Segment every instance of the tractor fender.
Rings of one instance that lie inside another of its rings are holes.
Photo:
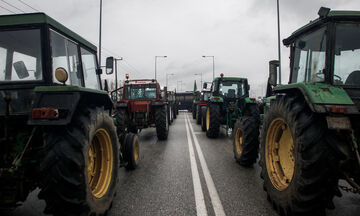
[[[105,110],[109,110],[109,115],[111,115],[113,104],[109,96],[106,91],[97,90],[85,88],[74,86],[46,86],[42,87],[36,87],[34,91],[35,95],[34,100],[32,104],[32,110],[29,115],[28,125],[67,125],[72,121],[73,117],[77,110],[83,109],[85,107],[104,107]],[[49,109],[56,110],[58,113],[57,117],[52,117],[48,118],[47,116],[35,117],[34,110],[46,111]]]
[[[339,106],[346,107],[348,111],[347,113],[352,114],[359,113],[354,103],[343,88],[337,87],[322,83],[295,83],[293,84],[283,85],[279,85],[273,88],[273,92],[279,94],[299,94],[303,96],[307,104],[312,111],[318,113],[326,113],[331,112],[331,108],[334,106]]]

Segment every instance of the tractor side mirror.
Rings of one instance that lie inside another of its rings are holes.
[[[112,74],[113,72],[114,62],[114,58],[112,57],[107,57],[106,62],[106,74]]]
[[[14,68],[18,77],[21,79],[23,79],[29,77],[29,73],[23,61],[19,61],[14,63],[13,64]]]
[[[207,87],[207,83],[204,83],[203,85],[203,89],[206,89]]]
[[[277,70],[279,66],[279,62],[278,60],[274,60],[269,62],[269,76],[268,83],[271,85],[275,86],[277,83],[277,72],[278,74]]]

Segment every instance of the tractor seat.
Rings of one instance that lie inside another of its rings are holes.
[[[228,98],[235,98],[235,90],[233,89],[229,89],[227,95]]]
[[[360,85],[360,70],[356,70],[352,72],[351,72],[349,76],[347,78],[345,82],[345,85]]]

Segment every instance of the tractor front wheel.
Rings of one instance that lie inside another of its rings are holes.
[[[220,109],[219,105],[215,104],[211,104],[207,107],[206,116],[206,136],[210,138],[216,138],[219,136],[220,128]]]
[[[167,106],[162,106],[158,108],[157,109],[155,113],[155,122],[157,134],[158,139],[161,140],[166,140],[168,136],[169,127],[169,123],[168,116]]]
[[[205,106],[201,107],[201,128],[203,132],[206,132],[206,118],[207,108],[208,107]]]
[[[201,107],[198,103],[196,110],[196,123],[199,124],[201,123]]]
[[[128,134],[126,134],[123,145],[123,156],[126,163],[125,168],[128,170],[134,170],[138,166],[140,157],[140,147],[138,138],[136,134],[130,133]]]
[[[110,207],[116,191],[118,182],[119,154],[119,143],[113,120],[107,111],[102,108],[96,108],[94,109],[84,109],[78,112],[71,124],[64,127],[51,127],[45,128],[44,137],[46,145],[45,150],[45,157],[40,167],[41,175],[41,190],[38,197],[45,200],[46,204],[45,213],[56,215],[104,215]]]
[[[326,122],[324,118],[312,112],[304,100],[301,96],[278,96],[276,100],[272,104],[264,119],[264,124],[262,129],[260,163],[262,169],[261,176],[264,180],[264,190],[268,193],[268,198],[278,212],[284,215],[325,215],[325,207],[332,205],[332,199],[337,188],[337,179],[335,176],[336,169],[330,165],[335,161],[328,139],[332,136],[328,132]]]
[[[253,165],[256,161],[258,155],[259,141],[258,136],[259,138],[259,122],[257,118],[252,116],[244,116],[236,121],[234,128],[234,134],[233,147],[234,157],[237,162],[241,165],[245,166],[249,166]]]

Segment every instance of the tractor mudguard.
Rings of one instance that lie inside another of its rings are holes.
[[[113,105],[111,100],[109,96],[105,91],[89,89],[75,86],[45,86],[41,87],[36,87],[34,91],[35,93],[34,102],[32,105],[32,111],[29,115],[28,125],[66,125],[70,123],[76,110],[85,107],[95,106],[104,107],[105,110],[109,110],[111,112]],[[47,113],[45,112],[52,112],[52,114]]]
[[[354,103],[343,88],[337,87],[322,83],[293,83],[295,84],[279,85],[273,88],[274,93],[298,93],[303,95],[308,105],[313,112],[322,113],[326,113],[331,112],[332,108],[336,106],[346,107],[348,114],[354,114],[359,113]]]

